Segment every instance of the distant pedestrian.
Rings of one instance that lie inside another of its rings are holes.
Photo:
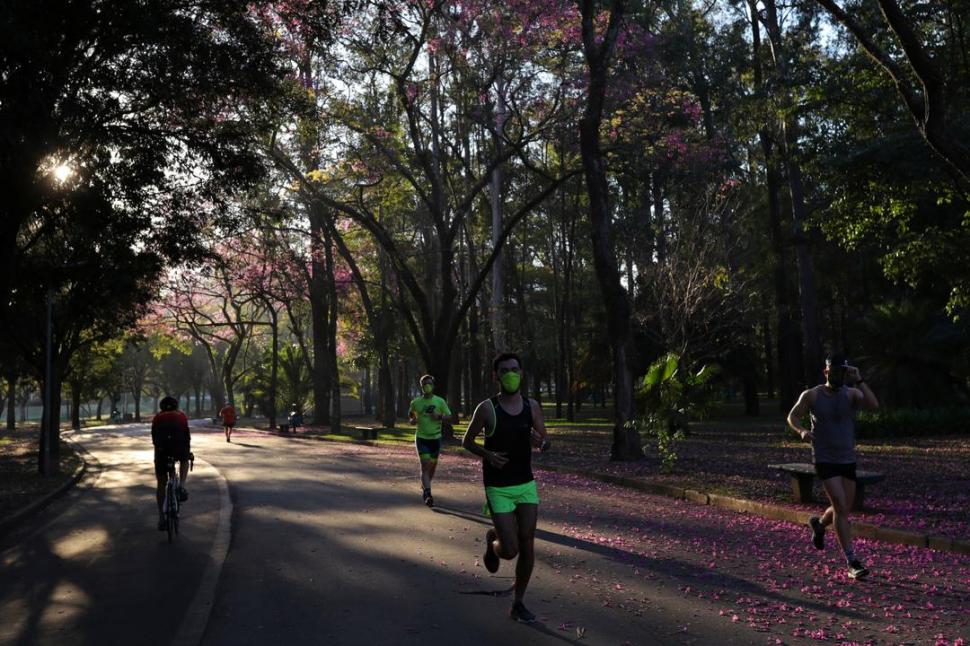
[[[231,437],[232,431],[237,420],[236,410],[233,405],[233,403],[230,399],[226,404],[219,412],[219,416],[222,421],[227,443],[231,441]]]
[[[294,403],[288,418],[290,430],[295,433],[299,427],[303,426],[303,416],[296,403]]]
[[[852,532],[849,517],[856,491],[855,413],[859,408],[874,409],[879,407],[878,400],[862,377],[858,368],[849,364],[845,356],[836,354],[827,357],[824,370],[825,383],[804,391],[788,415],[786,423],[804,439],[811,442],[815,471],[831,504],[820,518],[813,516],[809,520],[814,548],[824,549],[824,535],[827,527],[834,524],[838,541],[848,565],[849,578],[863,578],[870,572],[855,555],[852,544]],[[802,421],[806,414],[810,414],[811,430],[803,428]]]
[[[445,400],[434,394],[435,382],[433,375],[423,375],[419,381],[423,393],[411,402],[409,410],[409,420],[416,425],[415,444],[420,463],[423,502],[429,507],[433,507],[434,501],[431,490],[431,483],[435,473],[442,444],[442,421],[449,418],[452,414]]]
[[[500,393],[477,406],[463,440],[463,447],[482,459],[486,506],[494,526],[486,532],[483,562],[490,574],[497,572],[501,559],[516,560],[513,604],[510,610],[510,618],[525,623],[535,622],[536,616],[525,607],[523,600],[534,566],[534,543],[539,501],[537,488],[531,467],[532,447],[542,445],[546,434],[541,407],[537,401],[521,396],[521,362],[515,353],[503,352],[493,360],[493,375],[500,385]],[[477,444],[476,437],[484,433],[484,446]]]

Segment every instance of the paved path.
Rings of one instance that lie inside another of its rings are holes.
[[[201,634],[198,612],[189,612],[189,605],[207,572],[212,572],[211,553],[218,526],[220,503],[219,473],[209,465],[198,460],[190,478],[191,502],[182,508],[182,532],[175,543],[169,545],[165,534],[155,529],[154,484],[151,446],[146,427],[125,430],[99,429],[71,436],[87,449],[90,472],[77,488],[0,542],[0,644],[170,644],[188,631]]]
[[[625,581],[630,568],[618,560],[618,551],[564,536],[543,522],[537,544],[538,562],[526,601],[543,622],[529,628],[507,619],[510,597],[484,594],[509,588],[513,569],[507,562],[493,577],[479,563],[487,521],[481,514],[482,494],[478,479],[446,480],[447,466],[434,490],[439,506],[431,511],[421,504],[415,457],[358,446],[289,440],[255,433],[234,435],[233,444],[219,447],[211,458],[229,479],[235,507],[233,540],[204,644],[434,644],[559,643],[577,640],[577,628],[590,644],[705,643],[748,643],[752,635],[714,617],[701,618],[676,587],[651,586],[629,580],[624,595],[652,600],[654,612],[604,606],[598,592],[576,584],[575,575],[594,565],[605,581]]]
[[[807,643],[821,636],[859,641],[933,643],[936,633],[967,638],[967,559],[936,557],[908,566],[930,551],[896,546],[877,555],[899,569],[879,568],[865,585],[845,580],[833,549],[819,555],[805,545],[799,528],[554,474],[541,474],[537,566],[526,602],[542,621],[528,627],[507,620],[512,568],[507,562],[492,576],[479,563],[486,520],[482,515],[478,465],[446,455],[435,484],[436,509],[421,506],[415,456],[398,450],[282,438],[259,433],[236,432],[228,445],[217,428],[194,427],[193,450],[219,471],[199,462],[189,482],[191,495],[179,541],[171,546],[154,528],[153,483],[146,426],[92,430],[77,437],[100,463],[97,476],[1,545],[0,643],[163,643],[200,637],[203,644],[524,644],[728,644]],[[232,501],[232,539],[217,585],[212,586],[213,554],[219,554],[219,515],[229,504],[220,497],[220,477],[227,479]]]

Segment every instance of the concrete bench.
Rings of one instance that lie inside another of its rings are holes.
[[[792,492],[794,501],[804,503],[814,502],[813,489],[813,481],[816,476],[814,466],[807,463],[787,463],[783,464],[769,464],[768,468],[788,474],[791,479]],[[856,477],[856,492],[853,504],[853,511],[862,511],[864,506],[865,485],[880,482],[886,478],[884,474],[872,471],[857,470]]]
[[[360,434],[362,440],[376,440],[378,435],[378,428],[366,427],[356,426],[358,427],[353,427],[356,432]]]

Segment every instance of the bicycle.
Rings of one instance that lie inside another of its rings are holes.
[[[175,467],[176,461],[174,456],[169,455],[166,459],[167,481],[163,503],[168,541],[172,542],[179,532],[179,492],[182,486]],[[194,454],[189,452],[190,472],[194,467]]]

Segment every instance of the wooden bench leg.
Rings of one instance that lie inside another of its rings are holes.
[[[813,484],[814,476],[810,474],[793,474],[791,477],[791,482],[793,498],[796,502],[807,503],[814,502],[813,489]]]
[[[856,489],[855,496],[853,501],[852,510],[855,511],[863,511],[864,507],[864,493],[865,487],[864,483],[856,481]]]

